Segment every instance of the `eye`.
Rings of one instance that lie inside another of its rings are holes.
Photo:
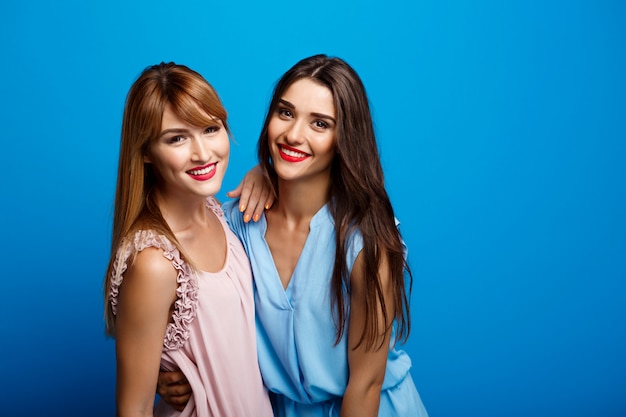
[[[313,122],[314,126],[318,129],[328,129],[329,127],[328,123],[325,122],[321,120],[317,120]]]
[[[292,114],[291,110],[290,110],[286,108],[278,108],[277,111],[278,115],[283,118],[293,118],[293,114]]]
[[[210,125],[212,126],[207,126],[204,131],[205,134],[211,134],[216,133],[222,128],[218,125]]]
[[[169,137],[168,143],[173,144],[179,143],[185,140],[185,137],[182,135],[177,135],[170,138]]]

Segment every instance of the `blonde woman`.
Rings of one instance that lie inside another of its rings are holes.
[[[240,242],[227,226],[222,210],[214,196],[220,189],[229,159],[230,146],[226,112],[215,90],[201,75],[185,66],[172,63],[162,63],[145,69],[129,90],[124,111],[113,224],[112,253],[105,280],[106,331],[116,339],[117,373],[116,399],[118,416],[179,416],[270,417],[272,413],[266,390],[263,385],[257,360],[252,277],[248,259]],[[194,393],[181,412],[162,401],[154,407],[156,385],[160,369],[181,371]]]

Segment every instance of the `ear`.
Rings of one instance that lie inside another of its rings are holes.
[[[148,164],[152,163],[149,156],[146,154],[144,154],[143,159],[144,163],[148,163]]]

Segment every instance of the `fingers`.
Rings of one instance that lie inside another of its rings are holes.
[[[256,205],[259,199],[259,188],[254,186],[254,183],[248,182],[244,182],[241,187],[241,193],[239,201],[239,208],[240,212],[244,213],[244,222],[249,222],[253,218]]]
[[[252,220],[256,222],[262,217],[263,211],[269,208],[273,205],[275,198],[271,184],[268,179],[264,176],[262,169],[257,165],[248,172],[238,186],[233,190],[227,193],[228,197],[233,198],[239,197],[239,209],[243,214],[243,219],[246,223]]]
[[[182,411],[185,407],[189,400],[191,396],[191,392],[187,394],[179,396],[172,396],[168,398],[162,397],[163,400],[169,404],[174,408],[179,411]]]
[[[191,386],[187,383],[177,384],[169,385],[167,391],[163,391],[164,396],[159,393],[162,397],[168,396],[168,398],[177,399],[188,397],[191,395],[192,391]]]
[[[260,219],[263,214],[264,210],[268,209],[273,204],[274,198],[273,194],[270,188],[256,184],[248,190],[244,186],[244,190],[240,199],[240,209],[244,214],[244,222],[248,222],[252,219],[255,223]],[[244,201],[244,195],[248,196]]]
[[[234,190],[227,192],[227,196],[234,199],[239,197],[241,195],[242,191],[242,186],[243,182],[239,184],[238,185]]]
[[[264,186],[259,194],[259,199],[256,206],[253,210],[252,218],[255,222],[259,220],[265,210],[269,209],[273,205],[274,199],[274,195],[272,191],[273,190],[266,186]]]
[[[181,371],[175,371],[169,372],[161,371],[159,374],[157,386],[157,392],[162,399],[178,411],[182,411],[191,397],[192,391],[191,387],[184,375]]]
[[[175,370],[177,371],[159,371],[158,384],[159,386],[163,385],[164,386],[172,384],[187,383],[187,381],[182,371]]]

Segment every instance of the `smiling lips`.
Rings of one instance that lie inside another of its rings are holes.
[[[205,166],[187,171],[187,174],[191,176],[194,179],[200,181],[206,181],[212,178],[216,173],[216,163],[212,163]]]
[[[310,157],[310,155],[302,152],[294,148],[289,147],[285,145],[278,145],[278,149],[280,157],[284,160],[288,162],[299,162],[304,160]]]

